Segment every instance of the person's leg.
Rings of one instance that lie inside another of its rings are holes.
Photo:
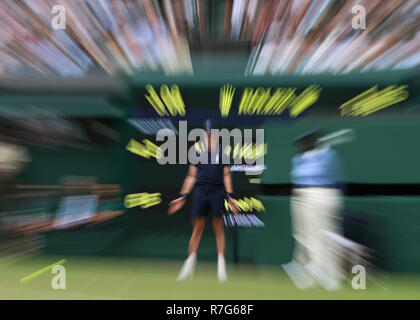
[[[307,267],[320,284],[326,289],[333,290],[339,287],[339,282],[336,273],[338,270],[338,263],[336,247],[333,241],[329,240],[324,232],[336,232],[332,222],[336,212],[336,198],[333,189],[321,188],[314,188],[311,192],[311,205],[313,213],[310,217],[311,225],[314,227],[309,234],[311,234],[310,249],[310,263]]]
[[[189,255],[193,254],[197,254],[202,235],[205,227],[206,216],[198,216],[200,217],[196,217],[193,221],[193,230],[189,243],[188,249],[188,253]]]
[[[194,271],[196,262],[196,258],[199,246],[204,229],[207,210],[208,206],[208,202],[205,194],[201,188],[197,187],[194,192],[192,198],[192,221],[193,229],[191,237],[189,243],[188,248],[188,252],[189,256],[185,261],[178,278],[178,281],[184,280],[188,278],[192,278]]]
[[[290,203],[292,226],[292,233],[295,240],[294,248],[293,253],[293,261],[301,265],[306,264],[308,259],[307,246],[306,248],[307,243],[306,239],[307,235],[307,228],[308,222],[305,216],[307,203],[305,202],[305,198],[303,194],[303,191],[295,190],[291,198]]]
[[[218,255],[220,255],[224,256],[225,254],[225,239],[224,224],[223,217],[216,217],[214,218],[213,219],[213,228],[215,235]]]
[[[223,217],[225,196],[225,192],[223,188],[220,188],[216,190],[215,189],[210,199],[210,209],[212,216],[213,220],[213,228],[216,240],[217,249],[218,257],[218,266],[217,273],[219,282],[223,282],[227,281],[226,267],[225,258],[225,250],[226,246],[225,241],[224,220]]]
[[[342,278],[343,258],[342,246],[337,242],[330,239],[325,232],[337,235],[342,236],[342,229],[340,217],[341,203],[341,195],[339,190],[329,189],[325,191],[325,196],[321,198],[323,201],[323,210],[325,213],[322,238],[324,250],[322,259],[324,272],[326,273],[329,279],[331,289],[339,288]]]
[[[196,261],[197,254],[202,235],[205,226],[205,222],[206,216],[196,216],[193,221],[193,231],[189,242],[188,251],[189,256],[185,261],[177,280],[180,281],[185,280],[192,277],[194,272]]]
[[[224,224],[223,217],[214,217],[213,220],[213,229],[215,234],[218,256],[218,281],[223,282],[227,281],[226,265],[225,260],[225,239]]]
[[[311,226],[307,216],[309,212],[306,194],[305,190],[298,190],[294,189],[290,204],[292,224],[292,232],[295,240],[292,261],[286,264],[282,265],[283,268],[290,278],[299,289],[304,289],[311,288],[315,283],[305,269],[305,267],[309,262],[308,241],[309,235],[308,233]]]

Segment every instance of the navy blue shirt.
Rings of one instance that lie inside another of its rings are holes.
[[[211,153],[206,151],[203,152],[206,154],[208,160],[207,164],[200,163],[196,164],[197,170],[196,185],[224,185],[223,172],[223,167],[228,164],[223,164],[222,151],[220,150],[218,153],[216,152]]]

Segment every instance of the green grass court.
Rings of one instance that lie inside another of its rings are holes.
[[[175,281],[183,261],[165,261],[128,258],[84,257],[68,257],[38,255],[0,263],[0,299],[187,299],[338,299],[420,299],[420,276],[395,276],[387,279],[388,290],[381,289],[368,281],[366,290],[353,290],[348,282],[343,290],[336,292],[326,292],[320,289],[313,289],[302,291],[298,290],[280,267],[257,267],[243,265],[236,267],[232,265],[228,265],[229,282],[222,284],[217,283],[216,276],[216,263],[198,262],[195,276],[193,282],[179,283]],[[66,290],[52,290],[51,282],[54,276],[50,271],[42,274],[25,283],[19,283],[20,279],[64,258],[67,259],[66,267]]]

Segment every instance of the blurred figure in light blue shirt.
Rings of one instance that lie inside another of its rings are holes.
[[[292,183],[296,186],[336,187],[340,189],[342,176],[341,169],[341,163],[335,151],[327,146],[322,148],[317,148],[307,151],[295,156],[292,160],[292,169],[291,173]]]
[[[340,161],[335,151],[328,147],[324,147],[318,144],[319,131],[311,131],[295,140],[299,152],[292,160],[291,178],[293,185],[291,204],[293,235],[295,239],[295,248],[292,262],[284,266],[286,271],[298,287],[303,289],[319,284],[328,290],[336,290],[341,287],[342,273],[342,264],[340,248],[329,239],[328,234],[341,234],[340,212],[342,200],[342,193],[340,189],[342,178],[342,173]]]

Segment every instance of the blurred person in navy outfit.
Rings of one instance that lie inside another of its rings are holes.
[[[227,198],[234,214],[239,214],[233,196],[233,186],[230,171],[230,166],[222,162],[223,154],[217,138],[211,133],[212,125],[211,119],[206,119],[205,126],[206,131],[204,139],[205,143],[205,150],[202,151],[207,159],[204,163],[199,163],[195,165],[190,164],[187,176],[185,179],[178,198],[172,201],[169,205],[168,213],[173,214],[182,208],[188,196],[195,187],[192,197],[192,213],[193,231],[190,240],[188,250],[188,257],[185,262],[178,277],[178,281],[182,281],[192,277],[194,272],[198,250],[208,213],[212,215],[213,229],[215,234],[218,254],[218,268],[217,273],[219,282],[227,282],[227,277],[225,259],[225,243],[224,222],[223,218],[225,197]]]

